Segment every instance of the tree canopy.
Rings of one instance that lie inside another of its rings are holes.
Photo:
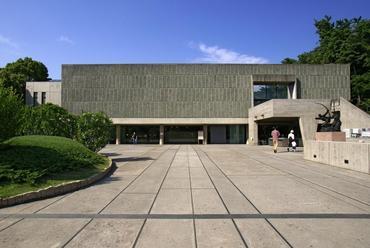
[[[340,63],[344,64],[349,63],[351,66],[351,101],[368,112],[370,109],[370,19],[355,18],[351,19],[341,19],[334,22],[330,16],[326,16],[320,20],[315,20],[316,33],[318,34],[319,38],[318,46],[311,51],[298,55],[298,59],[286,58],[281,62],[284,64],[291,64],[295,63],[308,64],[319,64]]]
[[[49,80],[48,77],[48,71],[46,67],[43,63],[34,60],[28,57],[23,58],[25,59],[19,59],[15,62],[9,63],[3,68],[0,71],[0,85],[9,88],[13,88],[17,94],[23,98],[25,94],[25,87],[27,81],[45,81]]]

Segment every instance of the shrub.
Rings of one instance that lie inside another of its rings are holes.
[[[70,114],[63,108],[59,106],[49,103],[34,107],[27,107],[24,112],[21,131],[22,135],[37,135],[60,136],[70,138],[74,138],[76,135],[76,118],[74,115]]]
[[[88,148],[93,151],[98,151],[108,143],[111,135],[111,131],[112,123],[108,116],[102,112],[94,113],[86,112],[81,114],[77,121],[77,140]]]
[[[23,136],[13,138],[3,143],[10,147],[0,152],[0,183],[4,182],[19,183],[28,183],[33,184],[38,182],[45,177],[70,171],[74,171],[85,168],[91,168],[97,165],[105,163],[106,159],[102,156],[91,151],[79,143],[68,138],[51,136]]]
[[[5,88],[0,85],[0,142],[1,142],[9,138],[14,136],[18,133],[21,121],[21,117],[23,109],[23,104],[19,97],[15,93],[11,88]]]

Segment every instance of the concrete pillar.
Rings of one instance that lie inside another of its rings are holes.
[[[257,145],[258,143],[258,125],[255,121],[251,120],[253,121],[249,121],[248,130],[249,130],[248,135],[249,135],[248,144],[251,145]]]
[[[162,145],[164,144],[164,125],[160,125],[160,135],[159,144]]]
[[[207,144],[208,134],[208,126],[207,125],[203,125],[203,139],[204,137],[203,144],[207,145],[205,144]]]
[[[298,84],[297,86],[298,83],[296,78],[293,88],[292,97],[292,99],[297,99],[297,92]]]
[[[116,145],[122,144],[121,143],[121,130],[120,125],[116,125]]]

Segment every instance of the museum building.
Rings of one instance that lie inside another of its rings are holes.
[[[112,142],[119,144],[132,143],[132,133],[136,132],[138,144],[147,144],[268,144],[272,127],[277,126],[284,139],[292,128],[303,144],[304,140],[312,138],[316,127],[315,115],[326,111],[319,103],[329,106],[332,99],[341,99],[342,103],[350,99],[350,64],[311,65],[291,64],[124,64],[75,64],[73,65],[62,65],[62,80],[59,88],[61,106],[73,113],[78,114],[84,111],[105,112],[113,121],[115,128],[112,134]],[[31,105],[38,104],[37,95],[45,93],[43,97],[47,98],[48,90],[53,88],[53,82],[27,82],[27,103]],[[41,85],[31,87],[32,83]]]

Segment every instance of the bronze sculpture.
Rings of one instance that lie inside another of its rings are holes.
[[[324,105],[320,103],[316,103],[323,106],[326,110],[327,111],[323,114],[319,114],[318,117],[314,118],[317,120],[322,120],[323,122],[324,123],[319,123],[317,127],[317,132],[340,132],[341,130],[340,111],[331,111]]]

